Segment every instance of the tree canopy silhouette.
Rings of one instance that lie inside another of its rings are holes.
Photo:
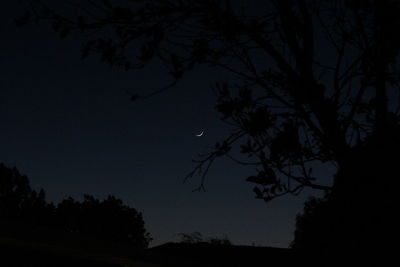
[[[398,97],[399,86],[398,63],[399,47],[400,2],[395,0],[265,1],[253,5],[243,6],[237,1],[201,0],[187,1],[155,0],[151,1],[88,1],[81,4],[77,16],[64,14],[47,6],[33,5],[32,11],[17,22],[24,23],[30,19],[49,20],[55,30],[63,37],[73,30],[92,34],[82,49],[82,58],[97,52],[104,62],[129,69],[140,68],[153,59],[161,61],[168,69],[175,83],[187,72],[201,64],[220,68],[232,74],[232,80],[216,82],[218,101],[215,108],[222,114],[222,119],[232,126],[231,134],[215,145],[214,149],[196,160],[197,165],[188,178],[198,173],[202,176],[199,189],[203,188],[205,176],[213,162],[224,155],[239,164],[255,166],[255,173],[246,179],[255,184],[254,190],[256,197],[268,201],[287,194],[298,195],[304,187],[320,190],[327,194],[330,218],[325,228],[333,231],[331,243],[350,248],[375,244],[384,241],[393,229],[393,215],[398,176],[395,155],[400,149],[399,121],[400,103]],[[316,162],[331,162],[338,169],[330,185],[321,184],[311,170]],[[133,100],[164,91],[168,86],[145,95],[132,95]]]
[[[46,240],[53,234],[60,240],[86,240],[90,239],[115,245],[127,245],[139,249],[147,248],[152,239],[145,228],[142,214],[135,209],[123,204],[122,200],[110,195],[104,200],[97,199],[90,195],[84,195],[84,199],[81,203],[70,197],[65,199],[55,206],[51,203],[47,203],[45,199],[45,193],[43,189],[38,192],[31,189],[27,175],[23,175],[15,168],[9,168],[0,162],[0,233],[9,236],[26,238],[32,236]]]
[[[90,195],[85,195],[83,201],[79,202],[70,197],[64,200],[57,205],[56,214],[56,219],[61,229],[68,233],[72,233],[79,236],[87,236],[96,239],[118,244],[125,244],[133,246],[137,248],[146,248],[152,239],[144,227],[144,222],[141,213],[123,204],[121,200],[109,195],[107,198],[101,201]]]
[[[45,193],[43,189],[38,192],[31,189],[27,176],[23,175],[15,168],[10,168],[1,163],[0,164],[0,212],[1,216],[0,220],[2,233],[18,233],[27,234],[27,232],[35,231],[38,226],[43,226],[51,224],[50,220],[54,208],[52,204],[48,204],[45,200]],[[28,224],[32,226],[24,230],[22,224]]]

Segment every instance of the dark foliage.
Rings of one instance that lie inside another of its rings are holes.
[[[142,214],[134,209],[124,205],[120,199],[110,196],[103,200],[99,200],[89,195],[85,195],[83,201],[79,202],[70,197],[55,206],[46,202],[43,189],[38,192],[30,188],[28,179],[25,175],[21,175],[16,168],[9,168],[0,163],[0,231],[2,235],[21,238],[32,238],[46,240],[58,240],[67,242],[89,242],[92,246],[95,242],[109,246],[118,245],[126,245],[139,249],[146,248],[151,240],[149,233],[145,230]]]
[[[65,199],[57,205],[55,216],[58,226],[66,232],[76,235],[87,236],[96,239],[118,244],[119,243],[130,245],[139,248],[146,248],[151,240],[149,233],[147,233],[144,227],[144,222],[141,214],[134,209],[123,204],[121,200],[109,195],[106,199],[101,201],[89,195],[85,195],[83,202],[78,202],[71,198]]]
[[[305,203],[304,209],[303,213],[298,215],[296,219],[295,242],[293,242],[291,246],[296,249],[312,248],[317,249],[325,248],[329,246],[329,242],[332,242],[332,237],[328,237],[327,233],[332,233],[334,232],[329,232],[326,228],[328,224],[329,216],[329,210],[328,205],[326,199],[321,199],[313,197],[310,197]]]
[[[54,214],[54,206],[45,202],[45,193],[42,188],[39,192],[31,189],[27,176],[20,174],[16,168],[9,168],[0,162],[0,215],[1,233],[27,234],[31,234],[38,230],[39,227],[48,226],[50,225]],[[22,228],[22,225],[30,225],[30,227]]]

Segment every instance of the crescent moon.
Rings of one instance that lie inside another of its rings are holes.
[[[198,137],[199,137],[203,136],[204,132],[203,130],[201,133],[195,135]]]

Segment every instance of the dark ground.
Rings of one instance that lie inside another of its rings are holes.
[[[258,266],[302,266],[306,256],[290,249],[263,247],[213,245],[205,243],[193,244],[169,243],[156,247],[148,249],[137,254],[123,257],[105,253],[86,252],[78,249],[26,241],[20,241],[13,239],[0,239],[0,253],[1,259],[0,266],[21,267],[58,266],[62,267],[81,266],[90,267],[94,266],[105,267],[129,266],[134,267],[181,266]],[[307,258],[308,266],[312,265],[312,261]]]

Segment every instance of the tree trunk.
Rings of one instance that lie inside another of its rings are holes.
[[[329,214],[327,229],[331,229],[329,236],[333,238],[330,249],[343,255],[351,255],[354,260],[360,260],[368,264],[375,262],[376,266],[383,266],[380,261],[390,256],[389,245],[394,242],[393,237],[397,226],[395,220],[398,208],[395,200],[398,189],[397,185],[400,178],[398,167],[399,162],[397,156],[400,150],[399,130],[392,127],[385,127],[378,132],[382,134],[373,135],[364,146],[353,148],[342,160],[338,171],[334,188],[328,200]]]

